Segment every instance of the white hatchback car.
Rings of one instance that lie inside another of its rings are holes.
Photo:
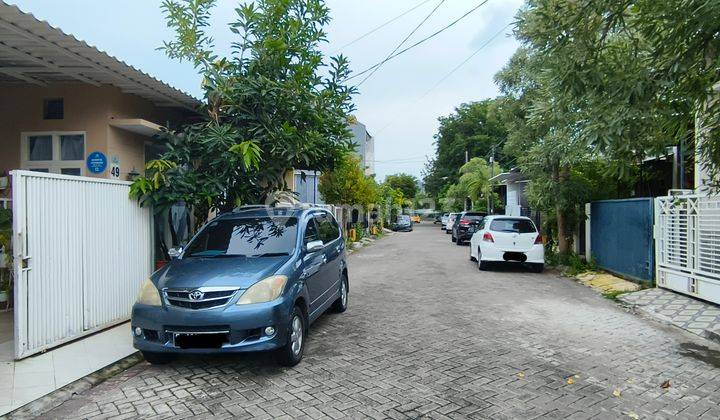
[[[542,272],[544,268],[544,248],[541,236],[532,220],[526,217],[506,216],[493,215],[485,217],[476,227],[476,231],[471,238],[470,249],[470,260],[478,262],[479,270],[487,270],[490,263],[505,262],[510,262],[528,264],[535,272]]]
[[[456,218],[459,214],[460,213],[449,213],[449,214],[446,220],[443,225],[443,230],[445,230],[447,234],[451,234],[452,232],[452,227],[454,223]]]

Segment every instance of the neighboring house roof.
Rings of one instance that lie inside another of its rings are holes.
[[[103,85],[112,85],[124,92],[136,95],[148,100],[158,106],[180,107],[192,110],[199,104],[199,100],[129,65],[43,21],[38,20],[32,14],[23,12],[17,7],[0,0],[0,82],[21,82],[42,85],[52,83],[74,81],[98,86]]]
[[[529,179],[520,172],[519,168],[515,167],[510,170],[511,171],[501,173],[489,179],[489,181],[494,182],[505,184],[520,182],[525,182]]]

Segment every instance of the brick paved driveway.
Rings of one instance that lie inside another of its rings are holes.
[[[655,418],[720,418],[720,375],[718,350],[692,335],[632,315],[585,287],[548,273],[539,275],[516,270],[481,272],[468,259],[468,248],[456,246],[436,227],[421,225],[413,232],[390,236],[350,257],[350,309],[343,315],[325,315],[312,328],[304,361],[294,369],[279,369],[264,355],[215,358],[184,358],[168,366],[156,367],[143,363],[58,407],[48,417],[219,417],[296,418],[347,417],[400,418],[530,418],[534,417],[611,418],[626,417]],[[659,385],[668,378],[672,386],[665,391]]]

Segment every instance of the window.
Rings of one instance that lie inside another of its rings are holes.
[[[22,144],[22,168],[35,171],[79,176],[83,174],[83,169],[85,165],[85,134],[81,132],[52,132],[48,133],[24,133],[21,140]]]
[[[308,244],[310,242],[320,240],[320,237],[318,233],[316,224],[314,219],[310,219],[307,224],[305,231],[304,238],[304,244]]]
[[[64,118],[64,103],[63,98],[53,98],[51,99],[45,99],[43,105],[43,118],[47,120],[56,120]]]
[[[490,226],[490,230],[498,232],[517,233],[535,233],[536,231],[534,224],[530,220],[522,219],[496,219],[491,222]]]
[[[315,219],[317,224],[320,237],[324,244],[327,244],[340,237],[339,228],[333,217],[326,213],[315,214]]]
[[[297,234],[297,218],[279,217],[260,217],[254,218],[226,219],[212,222],[189,244],[185,253],[185,257],[201,257],[205,258],[228,257],[268,257],[289,255],[294,251]]]

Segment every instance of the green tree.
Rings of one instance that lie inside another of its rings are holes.
[[[418,182],[417,178],[413,176],[408,174],[400,173],[386,176],[384,183],[388,185],[394,189],[401,191],[403,194],[404,198],[412,200],[416,195],[418,191]]]
[[[503,164],[507,161],[502,149],[507,135],[506,130],[497,108],[498,100],[494,99],[488,99],[482,101],[463,104],[457,107],[451,115],[439,118],[440,127],[435,137],[436,150],[435,157],[427,163],[424,174],[425,189],[431,197],[439,197],[449,185],[457,182],[460,176],[458,170],[466,161],[466,152],[468,158],[479,157],[487,160],[494,150],[496,162]]]
[[[348,154],[343,157],[340,163],[334,170],[323,173],[320,177],[318,188],[324,199],[328,203],[348,205],[359,205],[366,207],[376,202],[378,197],[378,188],[373,178],[366,176],[358,158],[352,154]]]
[[[180,199],[193,206],[199,222],[205,221],[209,209],[225,211],[239,204],[261,202],[273,191],[288,189],[283,175],[292,168],[331,171],[352,146],[347,126],[348,115],[353,109],[351,95],[356,91],[342,82],[350,75],[347,60],[341,56],[325,59],[319,48],[327,40],[324,28],[330,21],[329,11],[322,0],[260,0],[241,4],[236,10],[236,20],[229,25],[236,38],[229,57],[219,57],[214,51],[213,39],[206,34],[215,0],[166,0],[161,4],[169,27],[175,31],[175,38],[162,47],[171,58],[190,61],[202,75],[206,120],[164,134],[168,150],[158,163],[151,163],[148,174],[135,182],[131,193],[143,203],[150,202],[160,211]]]
[[[501,173],[502,169],[499,164],[495,163],[492,169],[489,164],[482,159],[478,158],[474,158],[462,166],[459,171],[460,175],[458,182],[449,186],[442,202],[444,211],[460,211],[464,209],[466,198],[470,198],[473,204],[472,210],[485,211],[490,204],[494,208],[500,204],[498,194],[494,191],[492,183],[489,181],[492,176]]]

